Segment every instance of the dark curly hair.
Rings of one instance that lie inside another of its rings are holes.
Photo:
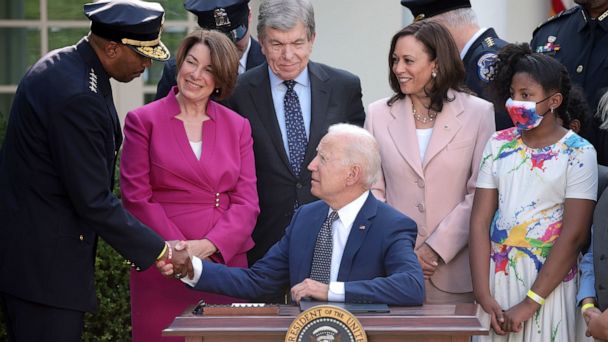
[[[563,127],[567,128],[571,128],[570,123],[575,120],[578,120],[581,128],[585,126],[591,117],[591,111],[585,98],[583,90],[579,86],[573,85],[570,91],[566,114],[564,117],[561,117],[563,122]]]
[[[429,56],[432,61],[436,61],[438,71],[436,76],[433,80],[430,88],[425,90],[426,95],[431,99],[430,109],[436,112],[441,112],[443,107],[444,101],[454,101],[447,96],[449,88],[459,91],[470,93],[464,84],[465,74],[464,66],[461,60],[457,46],[448,30],[442,24],[428,20],[424,20],[410,24],[398,32],[392,37],[391,44],[388,56],[389,82],[390,87],[396,93],[386,102],[390,106],[396,101],[405,97],[400,88],[399,82],[392,69],[393,65],[393,55],[398,40],[403,37],[411,35],[424,45],[425,51]]]
[[[574,112],[581,110],[581,103],[585,104],[585,99],[576,92],[571,95],[571,82],[566,68],[559,62],[553,58],[539,53],[533,53],[530,47],[526,42],[521,44],[508,44],[499,51],[497,61],[495,66],[496,70],[491,79],[489,86],[494,102],[496,108],[504,107],[506,100],[511,97],[511,93],[510,89],[513,76],[517,73],[525,73],[529,75],[537,82],[538,82],[546,93],[556,91],[562,94],[563,98],[562,104],[555,110],[556,114],[561,118],[563,122],[569,124],[572,119]]]

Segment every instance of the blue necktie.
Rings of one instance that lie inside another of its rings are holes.
[[[287,88],[284,100],[285,123],[286,125],[289,157],[290,165],[295,175],[299,176],[304,159],[306,148],[308,143],[301,109],[298,96],[294,89],[296,82],[293,80],[288,80],[283,82]]]
[[[339,218],[337,211],[332,211],[323,223],[321,228],[317,236],[312,262],[310,277],[312,279],[329,285],[333,245],[333,241],[332,226],[333,222]]]

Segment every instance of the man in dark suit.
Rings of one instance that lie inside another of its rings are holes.
[[[257,185],[261,211],[253,235],[255,246],[248,254],[250,265],[263,256],[269,248],[281,238],[296,208],[316,199],[310,192],[310,172],[304,167],[314,158],[316,146],[331,123],[347,122],[362,126],[365,114],[361,100],[361,88],[359,78],[351,73],[309,61],[315,37],[315,28],[313,6],[308,0],[298,1],[265,0],[260,3],[258,23],[258,34],[267,62],[239,76],[234,94],[226,103],[229,107],[249,119],[252,129],[256,167]]]
[[[596,110],[600,99],[608,90],[608,78],[606,74],[608,67],[608,8],[608,0],[575,0],[576,6],[561,12],[557,15],[550,18],[534,30],[530,46],[536,52],[550,55],[560,61],[567,69],[572,82],[582,87],[592,112]],[[603,165],[608,165],[608,149],[606,145],[607,139],[605,131],[598,129],[602,122],[594,118],[585,126],[580,135],[593,144],[598,153],[598,162]]]
[[[499,38],[493,28],[480,28],[477,22],[476,15],[472,8],[469,0],[401,0],[401,4],[410,9],[416,21],[431,18],[446,26],[454,39],[459,49],[466,73],[465,82],[468,88],[474,92],[480,97],[492,102],[491,94],[488,94],[485,90],[494,71],[494,66],[497,56],[497,52],[508,43]],[[501,130],[514,126],[504,107],[504,104],[495,106],[495,119],[496,131]]]
[[[260,45],[255,39],[251,37],[249,27],[251,16],[250,8],[248,4],[249,0],[185,0],[184,5],[185,9],[197,16],[199,26],[205,29],[218,30],[229,36],[235,44],[240,54],[238,73],[241,74],[248,70],[265,62],[265,58],[261,51]],[[166,96],[171,88],[176,85],[176,62],[173,58],[164,64],[163,73],[157,87],[156,100]]]
[[[81,341],[84,312],[95,312],[96,306],[94,271],[97,239],[99,235],[139,270],[147,268],[160,258],[172,258],[183,266],[188,259],[187,252],[175,251],[155,233],[127,213],[112,192],[115,159],[122,139],[119,121],[112,98],[110,77],[122,82],[129,82],[151,65],[151,59],[166,60],[170,54],[159,40],[164,11],[160,4],[133,0],[103,1],[84,5],[85,15],[92,21],[90,34],[75,45],[50,52],[30,68],[20,83],[12,105],[6,137],[0,153],[0,291],[9,339],[13,341]]]
[[[287,285],[291,286],[291,297],[296,303],[305,298],[355,303],[385,303],[391,305],[421,305],[424,298],[424,284],[422,272],[413,249],[417,233],[415,222],[391,207],[376,199],[369,190],[380,170],[380,160],[378,146],[371,134],[362,128],[347,123],[330,126],[329,133],[319,142],[317,154],[307,167],[312,173],[312,193],[322,200],[301,206],[296,212],[282,239],[249,269],[231,267],[194,258],[195,279],[182,278],[183,282],[192,286],[197,290],[221,293],[242,298],[256,298],[274,295]],[[163,268],[164,275],[171,276],[171,266]]]

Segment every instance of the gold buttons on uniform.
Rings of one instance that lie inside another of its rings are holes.
[[[583,69],[583,65],[578,65],[576,69],[576,72],[580,74],[581,72],[582,74]]]

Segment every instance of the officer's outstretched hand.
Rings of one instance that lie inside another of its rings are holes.
[[[169,245],[168,249],[170,249],[160,260],[156,262],[156,266],[164,277],[173,277],[178,279],[187,276],[191,279],[194,277],[194,271],[189,253],[187,247],[187,243],[184,241],[168,241]]]

